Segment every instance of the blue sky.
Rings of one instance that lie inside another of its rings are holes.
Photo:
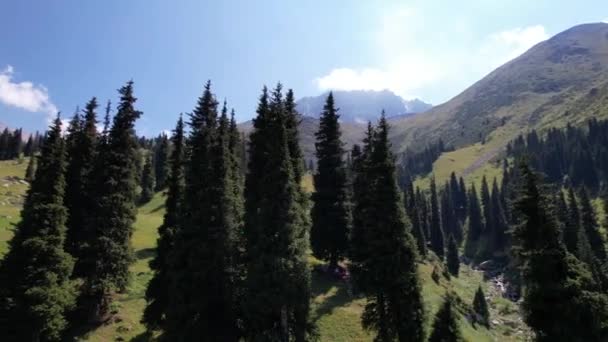
[[[116,89],[130,79],[134,79],[138,106],[145,113],[138,125],[139,134],[153,135],[173,127],[179,113],[191,111],[206,79],[211,79],[218,99],[227,98],[229,105],[235,108],[240,122],[252,117],[262,84],[273,85],[279,80],[295,91],[297,97],[316,95],[328,89],[389,89],[406,98],[417,97],[435,104],[446,101],[498,66],[552,35],[580,23],[608,21],[608,1],[523,1],[487,0],[453,1],[326,0],[288,1],[203,1],[191,0],[169,1],[144,0],[72,1],[63,0],[49,1],[9,0],[0,3],[0,122],[14,127],[23,126],[29,131],[44,129],[53,112],[60,109],[67,117],[94,95],[102,102],[116,99]]]

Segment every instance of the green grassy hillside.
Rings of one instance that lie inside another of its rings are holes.
[[[111,321],[82,336],[82,340],[91,341],[145,341],[154,339],[146,333],[140,321],[145,302],[144,295],[146,286],[152,275],[148,263],[153,255],[157,237],[157,228],[161,224],[164,211],[164,196],[158,192],[151,201],[139,209],[132,242],[136,259],[131,268],[132,280],[127,292],[116,296],[113,306],[114,316]],[[471,305],[475,289],[481,284],[489,298],[492,317],[498,324],[490,330],[472,325],[462,316],[459,323],[467,341],[522,341],[527,332],[517,313],[518,309],[514,303],[501,298],[494,287],[482,279],[482,274],[463,265],[460,277],[449,280],[441,278],[438,285],[431,278],[432,268],[437,264],[437,260],[428,260],[420,266],[420,271],[428,317],[427,325],[429,329],[434,313],[438,309],[443,296],[448,289],[455,291],[466,305]],[[323,273],[313,272],[313,318],[317,323],[322,341],[372,341],[372,335],[362,329],[360,323],[360,317],[365,303],[364,299],[353,297],[350,293],[347,284]],[[24,175],[27,163],[9,162],[0,162],[0,180],[6,184],[8,179],[12,180],[8,187],[2,187],[0,213],[3,217],[0,228],[0,255],[6,252],[6,242],[13,233],[7,228],[9,223],[17,222],[23,194],[28,186],[16,180]],[[310,177],[306,177],[305,187],[311,191],[312,186]],[[311,257],[311,266],[319,265],[319,261]]]
[[[427,141],[433,141],[440,137],[446,142],[459,148],[484,140],[496,140],[504,142],[525,129],[562,126],[568,123],[580,123],[591,117],[608,117],[608,63],[608,24],[597,23],[576,26],[534,46],[524,54],[500,67],[449,101],[424,113],[394,122],[393,143],[400,149]]]
[[[23,179],[28,162],[28,160],[17,161],[11,160],[9,161],[0,161],[0,257],[5,253],[7,246],[7,242],[12,235],[13,225],[19,221],[20,211],[28,185]]]

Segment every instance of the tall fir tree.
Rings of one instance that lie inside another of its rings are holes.
[[[24,156],[29,157],[30,157],[33,155],[34,147],[34,139],[33,135],[30,135],[28,138],[23,150]]]
[[[159,235],[156,248],[156,255],[150,263],[150,268],[155,272],[149,283],[145,294],[147,303],[142,320],[150,330],[163,327],[169,299],[169,275],[171,271],[170,257],[175,245],[175,238],[181,227],[184,203],[185,182],[184,177],[185,150],[184,131],[184,125],[181,115],[171,137],[172,149],[169,160],[170,170],[167,181],[167,195],[165,203],[165,212],[162,225],[158,229]]]
[[[524,300],[522,306],[524,321],[535,331],[537,341],[602,341],[608,337],[608,326],[604,325],[608,318],[608,296],[597,291],[598,285],[584,266],[565,249],[559,238],[559,225],[537,175],[530,168],[524,160],[519,167],[521,180],[515,208],[521,220],[514,230],[516,256],[522,261],[522,277],[525,285]]]
[[[0,330],[5,341],[59,341],[67,324],[65,314],[75,303],[75,287],[70,278],[73,266],[73,259],[64,249],[67,211],[64,205],[65,173],[65,151],[64,142],[61,136],[61,121],[58,115],[47,135],[38,163],[36,176],[27,194],[21,214],[21,219],[16,228],[15,235],[9,244],[9,251],[0,264]]]
[[[266,88],[264,88],[253,124],[254,129],[250,136],[248,173],[246,178],[245,195],[246,202],[245,223],[247,254],[247,272],[245,309],[246,315],[245,326],[247,339],[257,341],[285,341],[289,340],[304,341],[308,339],[312,331],[312,323],[309,318],[310,302],[310,273],[306,257],[308,246],[308,228],[304,219],[307,208],[303,207],[303,193],[298,181],[298,168],[295,164],[301,164],[301,158],[291,154],[292,149],[296,155],[300,148],[293,144],[297,137],[297,125],[289,94],[286,100],[282,100],[281,85],[277,85],[270,100]]]
[[[155,179],[152,158],[149,152],[148,152],[145,158],[145,162],[143,168],[140,183],[141,191],[139,199],[139,204],[144,204],[150,201],[154,195],[155,183]]]
[[[86,233],[83,239],[88,246],[82,261],[84,284],[81,294],[81,306],[88,320],[97,321],[104,319],[108,315],[113,293],[117,291],[124,291],[129,283],[129,267],[133,260],[131,240],[136,213],[137,191],[136,173],[137,143],[134,128],[135,121],[142,115],[134,106],[136,101],[133,92],[133,82],[129,81],[119,89],[120,100],[110,129],[109,104],[106,110],[105,132],[99,142],[93,167],[91,173],[88,193],[93,199],[90,213],[87,217]]]
[[[460,260],[458,250],[458,246],[454,237],[451,234],[448,239],[448,243],[446,257],[446,262],[447,268],[450,274],[454,276],[458,277],[460,266]]]
[[[165,338],[174,340],[237,341],[240,335],[237,323],[236,295],[237,267],[237,240],[240,218],[236,217],[232,167],[229,146],[229,121],[225,105],[218,119],[218,104],[211,90],[211,83],[207,82],[204,90],[190,119],[190,136],[188,140],[189,156],[187,162],[185,185],[185,211],[183,227],[177,236],[171,262],[171,277],[169,305],[167,311]]]
[[[422,257],[426,257],[427,253],[427,245],[425,233],[425,229],[422,221],[421,212],[416,194],[413,191],[410,193],[411,197],[411,204],[408,209],[409,209],[408,215],[410,219],[412,226],[412,234],[415,238],[419,253]]]
[[[430,192],[431,190],[430,209],[431,210],[430,217],[430,240],[431,248],[440,259],[443,259],[444,253],[444,234],[443,230],[441,226],[440,210],[438,200],[437,190],[434,176],[431,179]]]
[[[481,192],[481,202],[484,220],[484,224],[477,253],[478,258],[484,260],[492,257],[494,250],[495,252],[494,246],[495,228],[494,226],[495,220],[493,216],[494,212],[492,206],[491,195],[487,179],[484,174],[482,179]]]
[[[318,258],[329,261],[330,267],[335,268],[348,252],[348,241],[351,225],[350,201],[346,168],[344,161],[344,152],[340,129],[339,118],[332,93],[330,91],[320,118],[319,129],[316,133],[316,144],[317,171],[314,177],[315,191],[312,196],[313,204],[311,215],[312,219],[311,234],[311,245],[313,252]]]
[[[424,311],[420,283],[417,272],[417,255],[415,242],[411,232],[411,226],[404,212],[402,198],[396,182],[394,160],[388,140],[389,126],[383,114],[372,139],[372,145],[367,174],[371,183],[371,205],[367,211],[369,225],[366,234],[368,249],[367,259],[356,259],[357,266],[352,270],[359,273],[355,276],[358,286],[368,299],[362,318],[362,323],[365,328],[374,330],[377,334],[376,341],[422,341],[424,337]]]
[[[481,235],[483,228],[482,213],[478,197],[477,191],[474,184],[470,188],[468,195],[468,225],[464,250],[464,255],[470,259],[476,259]]]
[[[154,150],[153,164],[154,166],[155,190],[160,191],[165,188],[168,176],[169,170],[169,158],[170,150],[169,139],[166,134],[161,134],[158,138]]]
[[[501,198],[501,193],[496,178],[494,178],[492,187],[491,204],[492,213],[491,218],[493,221],[492,226],[494,227],[493,232],[492,246],[493,246],[494,253],[504,253],[507,245],[507,238],[508,226],[503,209]]]
[[[599,230],[599,225],[595,211],[586,189],[582,188],[580,192],[580,206],[581,228],[585,233],[590,246],[596,258],[597,258],[602,262],[606,262],[606,253],[604,241]]]
[[[474,314],[476,315],[475,320],[479,323],[489,328],[490,320],[490,314],[488,309],[488,305],[486,300],[485,295],[481,286],[479,286],[475,294],[474,299],[472,305]]]
[[[439,310],[436,315],[434,320],[431,334],[428,340],[430,342],[460,342],[464,341],[459,327],[457,314],[454,308],[454,299],[452,294],[447,294]]]
[[[372,125],[368,123],[366,134],[363,140],[363,149],[356,145],[353,146],[352,152],[353,166],[352,164],[353,180],[352,188],[353,198],[353,225],[350,237],[350,257],[351,263],[350,267],[353,278],[355,284],[366,283],[368,275],[365,262],[370,258],[371,249],[368,243],[369,239],[368,236],[371,229],[371,214],[373,202],[373,190],[370,175],[370,162],[374,132]]]
[[[91,199],[87,192],[87,182],[90,181],[89,174],[93,166],[97,139],[96,118],[97,101],[94,96],[85,106],[84,116],[81,120],[77,112],[68,129],[67,144],[67,159],[65,204],[68,211],[66,245],[66,250],[76,258],[74,274],[77,278],[82,274],[79,260],[84,257],[83,254],[86,247],[82,245],[86,227],[86,219],[90,212]]]
[[[32,156],[29,159],[27,169],[26,167],[25,179],[26,181],[31,183],[34,179],[35,178],[36,166],[36,157]]]
[[[441,201],[441,207],[440,211],[441,215],[441,225],[443,230],[444,236],[446,238],[450,235],[454,236],[457,242],[460,243],[462,240],[462,232],[460,224],[454,205],[453,197],[458,196],[458,192],[453,193],[449,184],[450,183],[446,183],[443,190],[440,195]]]

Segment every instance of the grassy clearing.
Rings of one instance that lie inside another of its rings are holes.
[[[474,183],[479,190],[484,174],[491,183],[495,176],[500,183],[502,175],[502,167],[494,161],[485,159],[495,154],[496,146],[478,144],[473,145],[449,152],[442,153],[438,159],[434,162],[432,175],[434,175],[438,187],[442,187],[445,182],[449,180],[451,173],[454,172],[457,177],[463,176],[467,184]],[[416,178],[413,186],[418,186],[422,189],[428,189],[430,186],[430,175]]]
[[[21,208],[28,185],[18,181],[23,179],[28,162],[27,158],[20,161],[15,160],[5,161],[0,161],[0,257],[6,252],[7,244],[13,234],[13,226],[19,221]]]

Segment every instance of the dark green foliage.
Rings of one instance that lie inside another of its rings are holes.
[[[481,198],[481,202],[484,221],[484,224],[477,252],[477,258],[480,260],[485,260],[492,257],[494,250],[495,220],[493,215],[494,211],[492,207],[491,195],[486,177],[482,177]]]
[[[155,183],[154,172],[152,163],[152,159],[149,152],[145,158],[144,168],[143,166],[140,186],[141,190],[139,201],[140,205],[146,203],[150,201],[154,195]]]
[[[177,226],[184,225],[178,229],[170,262],[170,274],[169,301],[166,313],[165,338],[169,340],[186,341],[194,340],[217,341],[237,341],[240,332],[237,328],[236,290],[237,276],[237,245],[241,219],[235,208],[234,178],[233,161],[229,146],[230,135],[229,130],[230,125],[225,106],[218,120],[218,104],[208,82],[190,118],[190,135],[188,141],[189,154],[186,163],[184,214]]]
[[[28,167],[27,165],[25,176],[25,180],[31,183],[34,180],[36,168],[36,157],[33,156],[29,158]]]
[[[159,237],[157,241],[156,254],[149,267],[154,271],[154,275],[150,282],[146,291],[146,299],[147,303],[142,320],[149,329],[155,329],[163,326],[168,304],[170,275],[171,269],[169,256],[175,245],[175,238],[178,234],[183,213],[185,185],[184,176],[185,149],[183,120],[180,116],[172,137],[172,149],[169,161],[170,165],[170,171],[167,182],[167,197],[165,203],[165,212],[163,223],[159,228]]]
[[[4,160],[15,159],[19,157],[23,149],[22,129],[17,129],[12,132],[6,127],[0,135],[0,160]]]
[[[136,172],[137,143],[134,131],[134,123],[142,114],[133,107],[137,99],[133,96],[133,81],[129,82],[119,89],[120,98],[117,113],[114,117],[111,128],[109,128],[109,102],[106,114],[104,134],[97,145],[96,157],[90,175],[90,182],[87,192],[93,199],[90,213],[87,217],[86,230],[82,241],[87,245],[82,262],[84,283],[81,302],[87,319],[96,321],[102,319],[107,315],[112,295],[115,291],[124,291],[129,281],[129,266],[133,259],[130,239],[131,239],[136,212],[137,191]]]
[[[587,122],[587,127],[575,127],[568,125],[565,129],[551,128],[541,140],[535,131],[530,132],[525,138],[521,136],[510,143],[508,150],[510,156],[519,157],[529,154],[531,166],[545,174],[548,182],[559,184],[567,177],[571,185],[576,187],[585,186],[593,194],[597,194],[600,184],[608,181],[608,171],[606,167],[608,139],[608,120],[600,121],[592,119]]]
[[[363,327],[377,332],[376,341],[422,341],[424,337],[423,325],[424,319],[424,310],[420,282],[418,278],[416,261],[417,257],[415,242],[410,232],[411,228],[404,212],[401,194],[397,186],[394,160],[388,140],[388,125],[383,115],[374,134],[370,146],[366,146],[367,164],[362,174],[356,174],[356,178],[365,177],[370,184],[367,195],[369,202],[365,212],[366,226],[357,228],[364,231],[366,242],[358,241],[353,248],[365,245],[364,253],[354,253],[352,272],[357,286],[367,296],[367,301],[362,318]],[[355,201],[359,200],[356,194]]]
[[[421,205],[418,202],[416,194],[411,189],[412,185],[410,182],[410,187],[408,199],[409,204],[406,204],[406,212],[412,224],[412,234],[415,238],[418,249],[419,254],[423,257],[427,255],[427,243],[425,233],[426,228],[424,227],[424,223],[425,219],[422,215]]]
[[[588,195],[587,191],[583,188],[580,192],[580,208],[581,228],[585,233],[592,251],[597,259],[598,259],[602,262],[606,261],[606,252],[603,239],[599,230],[599,224],[597,220],[596,214]]]
[[[548,199],[542,190],[538,175],[532,172],[526,163],[522,162],[520,167],[521,181],[515,207],[521,221],[515,228],[514,232],[516,256],[522,261],[522,275],[525,287],[523,307],[524,321],[535,331],[537,341],[601,341],[608,338],[608,296],[597,291],[598,285],[583,264],[566,251],[559,238],[559,226]]]
[[[434,162],[438,159],[441,154],[450,150],[450,149],[446,147],[440,138],[436,143],[429,144],[422,150],[407,149],[400,157],[401,163],[398,168],[399,170],[399,181],[404,177],[415,178],[416,176],[428,174],[432,171]]]
[[[87,217],[89,213],[92,199],[87,192],[87,183],[94,161],[97,138],[96,123],[97,125],[96,115],[97,103],[96,98],[92,98],[86,105],[83,119],[77,112],[71,122],[66,139],[67,159],[65,204],[69,214],[67,222],[66,250],[76,258],[76,263],[74,275],[78,277],[81,273],[81,264],[79,260],[84,257],[86,246],[83,246],[83,236]]]
[[[371,123],[368,124],[366,135],[363,141],[364,145],[362,150],[358,145],[353,146],[351,155],[353,160],[352,168],[353,176],[353,225],[350,237],[350,248],[351,270],[355,284],[365,282],[366,270],[363,263],[370,258],[371,248],[368,242],[368,235],[371,229],[372,224],[371,219],[371,214],[373,202],[373,190],[371,180],[369,176],[370,168],[370,161],[374,131]],[[359,277],[363,279],[356,279]]]
[[[348,249],[348,240],[351,223],[350,202],[346,169],[343,157],[344,152],[339,123],[339,116],[335,107],[332,93],[330,91],[323,112],[320,117],[319,129],[316,133],[316,144],[317,171],[314,177],[315,191],[312,196],[313,204],[311,215],[312,219],[311,234],[311,246],[314,254],[317,258],[329,261],[331,267],[335,267],[340,260],[346,256]]]
[[[501,198],[501,194],[496,179],[494,179],[492,187],[491,204],[492,215],[491,215],[493,230],[492,244],[494,253],[503,253],[507,245],[507,236],[508,226],[503,209]]]
[[[436,184],[433,176],[431,179],[430,192],[431,190],[430,209],[430,238],[431,248],[440,259],[443,259],[444,253],[444,233],[441,226],[440,212],[437,193]]]
[[[451,234],[448,239],[448,243],[446,257],[446,262],[447,268],[450,274],[454,276],[458,277],[460,265],[460,261],[458,251],[458,247],[455,239]]]
[[[281,86],[277,85],[270,101],[265,87],[253,123],[254,129],[250,136],[248,173],[246,178],[245,195],[246,203],[245,226],[247,245],[247,271],[245,309],[245,326],[247,339],[258,341],[304,341],[309,339],[312,328],[309,318],[310,294],[310,273],[306,257],[308,246],[308,227],[305,218],[307,208],[303,207],[304,194],[298,182],[298,165],[302,164],[297,143],[297,124],[289,93],[286,100],[282,99]]]
[[[447,294],[439,310],[436,315],[434,320],[431,334],[428,340],[430,342],[459,342],[464,341],[458,325],[458,318],[454,306],[455,305],[453,295]]]
[[[156,142],[153,159],[155,184],[155,190],[159,191],[165,188],[168,176],[169,170],[169,139],[165,134],[161,134],[157,139]]]
[[[446,183],[440,197],[441,197],[441,224],[443,231],[444,235],[446,238],[451,235],[455,237],[456,240],[459,244],[462,240],[462,232],[459,219],[456,212],[454,208],[453,197],[458,196],[458,192],[452,194],[450,187],[448,183]]]
[[[477,257],[477,251],[479,246],[479,242],[483,228],[482,214],[475,186],[473,184],[469,190],[468,199],[468,226],[464,250],[464,255],[471,260]]]
[[[22,219],[17,226],[9,251],[0,265],[0,329],[4,341],[60,341],[62,332],[68,326],[64,315],[75,304],[75,288],[70,279],[73,266],[73,258],[63,249],[66,230],[65,226],[67,211],[64,205],[65,172],[65,154],[64,143],[61,137],[61,121],[58,116],[49,131],[39,159],[35,178],[28,192],[21,214]]]
[[[488,305],[486,301],[485,295],[483,291],[481,286],[479,286],[475,294],[474,299],[472,305],[475,316],[475,321],[489,328],[490,326],[490,314],[488,309]]]

